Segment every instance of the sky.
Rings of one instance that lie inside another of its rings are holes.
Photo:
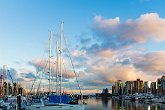
[[[72,82],[71,85],[75,83],[75,78],[71,64],[69,60],[66,47],[69,48],[78,78],[83,90],[87,93],[93,93],[98,92],[104,88],[108,87],[110,89],[114,82],[120,79],[121,81],[134,80],[140,78],[145,81],[155,81],[163,75],[165,75],[165,15],[164,10],[165,0],[0,0],[0,71],[2,74],[3,65],[7,65],[7,68],[10,70],[14,80],[22,84],[25,88],[29,90],[36,75],[37,74],[38,79],[42,77],[43,82],[43,87],[47,86],[48,68],[47,62],[48,58],[49,42],[50,30],[53,34],[53,53],[52,57],[53,73],[53,81],[56,69],[55,62],[56,55],[55,52],[55,41],[59,41],[60,21],[64,22],[64,34],[67,45],[64,41],[63,48],[64,62],[66,66],[65,73],[63,73],[64,88],[68,86],[68,82]]]

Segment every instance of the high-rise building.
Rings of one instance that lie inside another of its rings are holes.
[[[125,81],[126,93],[127,95],[132,94],[133,94],[133,81],[127,81],[126,83]]]
[[[151,93],[156,95],[157,93],[157,82],[152,82],[151,85]]]
[[[158,78],[157,81],[157,87],[158,91],[157,89],[157,94],[160,95],[162,94],[161,89],[161,78]]]
[[[158,95],[162,96],[160,95],[165,95],[165,76],[161,76],[163,77],[157,79],[157,81],[158,85],[157,83],[158,91],[157,90],[158,94]]]
[[[165,95],[165,76],[162,76],[161,81],[161,89],[162,95]]]
[[[134,88],[133,89],[134,93],[143,93],[143,80],[140,80],[139,78],[135,81],[134,82]]]
[[[114,95],[122,95],[123,93],[124,87],[124,83],[120,80],[119,80],[116,82],[115,83],[112,87],[113,96]]]
[[[119,87],[117,82],[115,82],[115,94],[118,95],[118,93]]]
[[[144,82],[143,92],[146,93],[148,92],[147,81]]]
[[[143,92],[146,93],[151,92],[151,81],[145,81],[144,83]]]
[[[118,85],[118,89],[119,87],[118,93],[119,95],[123,95],[124,85],[124,83],[120,80],[119,79],[117,83]]]
[[[116,95],[115,92],[115,85],[113,85],[112,88],[112,95]]]

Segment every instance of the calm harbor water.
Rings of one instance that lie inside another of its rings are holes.
[[[155,103],[143,103],[126,101],[121,101],[120,99],[120,101],[115,99],[109,98],[105,99],[99,98],[92,97],[94,98],[85,99],[86,104],[87,102],[86,109],[84,110],[165,110],[165,104]]]

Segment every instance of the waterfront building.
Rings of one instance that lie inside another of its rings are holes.
[[[115,84],[113,86],[113,95],[118,95],[118,89],[117,82],[115,82]]]
[[[161,89],[161,78],[158,78],[157,81],[157,87],[158,91],[157,89],[157,94],[160,95],[162,94]]]
[[[117,91],[115,91],[119,94],[117,95],[122,95],[123,93],[124,83],[120,80],[118,80],[116,84],[117,88]]]
[[[106,88],[102,90],[102,93],[106,94],[109,93],[108,89]]]
[[[126,80],[125,85],[126,93],[125,91],[126,95],[133,94],[133,81],[127,81]]]
[[[165,76],[160,77],[162,78],[157,79],[157,82],[145,81],[144,84],[142,79],[141,81],[138,77],[138,79],[134,81],[127,81],[124,83],[120,80],[119,80],[116,82],[115,83],[112,87],[112,94],[115,95],[124,95],[122,94],[128,95],[138,93],[151,93],[155,95],[157,95],[164,96],[165,94]]]
[[[140,80],[139,78],[135,81],[134,82],[134,88],[133,89],[134,93],[143,93],[143,80]]]
[[[96,93],[96,97],[100,97],[105,98],[112,96],[109,92],[108,89],[109,88],[106,88],[102,90],[102,93]],[[113,95],[114,95],[114,94],[113,93]]]
[[[147,90],[147,81],[145,81],[144,84],[143,92],[145,93],[149,92]]]
[[[145,81],[144,84],[143,91],[144,93],[148,93],[151,92],[151,81]]]
[[[120,79],[118,82],[119,86],[119,93],[118,91],[119,95],[123,95],[124,93],[124,81],[123,83]]]
[[[122,95],[124,92],[124,83],[120,80],[119,80],[116,82],[115,83],[112,87],[112,94],[115,95]]]
[[[151,93],[155,95],[157,95],[157,82],[152,82],[151,85]]]
[[[118,95],[119,90],[119,86],[118,82],[115,82],[114,89],[114,94],[117,95]]]
[[[165,94],[165,76],[162,76],[161,81],[161,90],[163,97]]]
[[[127,92],[126,85],[127,84],[123,83],[123,93],[125,96]]]
[[[115,95],[115,85],[113,85],[112,88],[112,95]]]
[[[158,82],[157,88],[158,86],[158,92],[157,90],[158,94],[158,95],[162,96],[160,95],[165,95],[165,76],[161,76],[163,77],[157,79],[157,84]]]

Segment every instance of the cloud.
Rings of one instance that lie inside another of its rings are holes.
[[[80,44],[87,44],[92,40],[89,38],[82,38],[80,42],[82,43]]]
[[[8,80],[11,84],[13,79],[13,82],[17,82],[15,81],[22,82],[27,81],[26,77],[23,76],[23,74],[27,74],[28,76],[28,73],[26,73],[28,71],[25,69],[20,69],[19,71],[25,72],[25,73],[21,73],[16,70],[17,69],[12,68],[8,68],[8,70],[7,72],[6,70],[7,74],[6,73],[4,77],[5,77],[5,80]],[[4,75],[3,73],[4,71],[1,67],[0,69],[0,75]],[[28,79],[33,80],[31,78]],[[31,74],[32,74],[32,73],[31,72]],[[12,78],[12,79],[11,80],[11,78]]]
[[[35,78],[35,74],[33,73],[21,73],[24,74],[24,77],[30,79],[34,79]]]
[[[39,59],[29,62],[29,64],[34,66],[36,69],[36,71],[40,70],[38,71],[44,71],[42,72],[48,73],[49,71],[49,65],[47,60],[42,60],[42,61]],[[62,68],[63,74],[62,72],[63,78],[75,78],[75,75],[73,71],[71,66],[70,68],[72,69],[68,69],[67,69],[66,65],[62,65],[63,70]],[[55,77],[56,75],[56,64],[52,62],[51,64],[52,66],[52,76]],[[46,75],[48,75],[47,73]],[[79,75],[79,72],[78,73]]]
[[[93,88],[109,86],[119,79],[123,81],[134,80],[138,79],[136,78],[140,78],[145,81],[151,80],[149,81],[155,81],[163,75],[165,74],[165,59],[165,51],[153,52],[148,52],[146,53],[144,49],[135,50],[135,48],[130,49],[124,48],[123,49],[113,50],[110,49],[110,54],[108,51],[106,55],[99,53],[99,52],[95,54],[91,54],[86,57],[88,57],[86,61],[85,70],[86,76],[84,76],[81,80],[81,81],[85,87],[86,86]],[[105,51],[100,51],[103,52]],[[95,55],[98,54],[100,55]]]
[[[11,77],[12,77],[13,80],[15,80],[17,76],[16,76],[17,71],[14,68],[7,68],[6,70],[3,69],[2,68],[0,68],[0,75],[4,75],[5,78],[8,78],[8,80],[11,80]],[[4,74],[4,70],[6,74]],[[10,76],[12,76],[10,77]]]
[[[36,72],[28,69],[22,68],[21,68],[17,70],[17,79],[15,80],[23,82],[29,81],[33,81],[35,78],[35,76]]]
[[[101,40],[101,44],[95,44],[89,48],[89,50],[93,50],[95,49],[100,51],[101,50],[105,50],[110,48],[113,49],[118,49],[123,47],[132,46],[137,43],[139,44],[146,43],[147,40],[152,39],[156,41],[157,42],[165,41],[165,19],[160,17],[157,13],[149,13],[141,15],[139,18],[138,18],[134,20],[133,19],[129,19],[124,22],[121,22],[119,17],[117,17],[113,19],[105,19],[101,16],[95,16],[94,18],[93,31],[95,35],[95,39],[96,37]]]
[[[37,72],[40,71],[48,72],[49,70],[49,60],[47,59],[48,60],[44,59],[40,60],[42,59],[40,59],[36,59],[38,60],[29,61],[29,65],[30,65],[34,66]],[[54,63],[51,63],[52,66],[54,66]]]
[[[112,49],[106,49],[108,50],[99,51],[101,52],[97,53],[97,55],[103,57],[112,58],[115,53],[115,51],[110,50]]]
[[[86,51],[82,50],[79,50],[78,49],[74,50],[74,52],[72,54],[72,56],[77,57],[78,56],[82,56],[86,55]]]
[[[165,74],[165,51],[153,52],[146,52],[145,49],[138,49],[134,46],[141,44],[145,44],[148,40],[152,39],[156,42],[160,42],[165,41],[165,19],[160,17],[157,13],[149,13],[147,14],[142,14],[139,18],[135,19],[129,19],[125,21],[121,21],[119,17],[112,19],[106,19],[101,16],[95,16],[92,30],[94,34],[94,40],[90,38],[89,33],[82,33],[83,38],[79,39],[81,44],[83,48],[79,47],[72,53],[73,62],[76,67],[74,68],[78,70],[77,75],[81,86],[85,86],[81,88],[91,91],[92,90],[97,90],[97,88],[104,88],[105,86],[110,87],[115,81],[120,80],[124,81],[131,80],[136,80],[138,77],[145,81],[146,80],[156,81],[160,77]],[[36,71],[44,71],[44,78],[42,83],[44,83],[46,87],[48,84],[48,74],[49,68],[48,59],[35,59],[37,60],[30,61],[29,64],[34,67],[35,67]],[[14,69],[10,69],[12,75],[15,79],[18,73],[18,80],[26,82],[31,81],[35,78],[35,73],[36,72],[24,69],[20,69],[17,71]],[[75,76],[71,65],[65,65],[66,69],[63,69],[63,77],[64,85],[63,83],[64,88],[68,86],[68,81],[73,81],[75,84]],[[52,74],[54,78],[56,75],[56,64],[54,59],[51,64],[52,66]],[[66,64],[71,62],[65,59],[64,62]],[[51,80],[55,82],[55,78]],[[2,72],[2,69],[0,69],[0,72]],[[74,84],[75,89],[76,88]]]
[[[89,32],[82,32],[78,35],[74,37],[78,39],[76,40],[79,40],[82,45],[86,45],[90,44],[91,40],[90,35],[92,34]]]
[[[157,78],[161,77],[162,74],[153,74],[148,71],[144,70],[147,66],[143,67],[138,67],[140,68],[135,67],[133,63],[128,59],[123,60],[118,63],[117,63],[114,61],[110,60],[108,61],[104,59],[103,59],[99,61],[98,60],[96,64],[94,60],[90,65],[87,65],[87,68],[86,72],[89,73],[84,79],[84,85],[93,86],[95,85],[100,86],[109,86],[115,82],[115,81],[120,80],[125,81],[132,80],[136,80],[137,78],[141,78],[143,80],[148,81],[146,80],[156,81],[157,79]],[[92,65],[93,64],[95,65]]]
[[[165,19],[160,17],[157,13],[148,13],[142,15],[136,19],[129,19],[125,21],[121,21],[119,17],[112,19],[106,19],[101,16],[95,16],[92,30],[94,34],[93,38],[98,40],[90,46],[82,49],[82,50],[86,52],[84,56],[79,57],[78,53],[76,57],[78,59],[86,59],[84,63],[85,65],[85,70],[86,76],[81,79],[84,84],[92,88],[96,85],[101,87],[102,86],[106,86],[110,85],[116,81],[120,79],[124,81],[131,80],[135,80],[140,77],[143,80],[148,80],[155,81],[165,73],[164,65],[165,65],[164,59],[165,53],[164,51],[158,52],[147,52],[146,49],[137,49],[136,46],[138,45],[145,44],[147,41],[152,40],[158,43],[165,41]]]
[[[136,75],[138,72],[133,66],[129,65],[124,65],[118,64],[116,63],[115,65],[115,61],[111,60],[107,61],[107,59],[101,59],[96,62],[98,63],[92,62],[89,66],[88,64],[87,72],[92,73],[93,76],[97,76],[92,80],[101,81],[103,82],[101,83],[105,83],[105,82],[109,83],[109,84],[114,82],[118,80],[119,79],[123,80],[124,81],[129,80],[136,79]],[[94,64],[96,65],[91,65]],[[92,76],[91,78],[93,78]]]
[[[94,34],[94,40],[89,37],[89,34],[87,37],[83,34],[83,38],[79,39],[81,44],[83,48],[82,47],[79,51],[78,47],[72,54],[73,60],[75,67],[79,70],[78,74],[80,82],[87,90],[100,87],[101,88],[106,86],[109,87],[116,81],[120,79],[120,80],[124,81],[131,80],[136,80],[138,77],[145,81],[148,80],[155,81],[165,73],[164,65],[165,65],[165,51],[159,52],[152,52],[148,53],[143,49],[138,49],[134,46],[141,44],[145,44],[148,40],[152,39],[156,42],[160,42],[165,41],[165,19],[160,17],[157,13],[150,13],[146,14],[142,14],[139,18],[135,19],[129,19],[125,21],[121,21],[119,17],[112,19],[106,19],[101,16],[95,16],[92,30]],[[65,67],[70,69],[63,70],[64,74],[63,75],[65,83],[64,86],[67,86],[67,82],[70,80],[74,80],[75,76],[72,70],[71,65]],[[30,62],[30,64],[34,66],[37,70],[42,70],[45,68],[46,72],[48,72],[48,64],[46,67],[47,60],[43,60],[43,63],[40,59],[36,60]],[[53,68],[52,69],[54,76],[56,71],[56,64],[52,63]],[[65,63],[69,63],[69,61],[64,61]],[[85,43],[88,46],[84,46]],[[69,80],[65,79],[69,78]],[[87,43],[90,42],[90,44]]]
[[[147,74],[151,74],[155,76],[160,75],[164,75],[165,73],[165,51],[160,51],[158,52],[154,52],[140,55],[136,56],[134,56],[134,64],[137,69],[139,69]]]

